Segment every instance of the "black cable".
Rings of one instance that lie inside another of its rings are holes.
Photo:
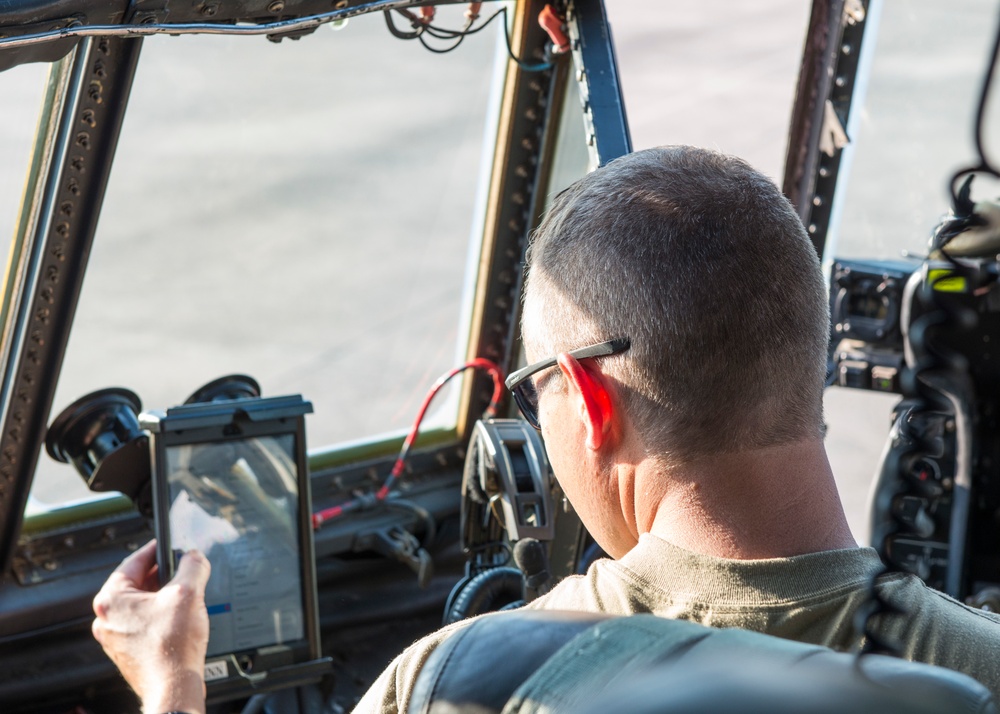
[[[505,28],[503,32],[508,56],[522,71],[531,72],[545,71],[552,68],[552,62],[546,62],[535,64],[529,64],[516,57],[512,51],[510,36],[506,30],[507,18],[507,8],[503,7],[495,12],[477,27],[472,27],[475,18],[471,18],[463,30],[453,30],[437,26],[430,23],[420,23],[410,14],[404,14],[416,28],[411,32],[404,32],[397,27],[391,16],[391,11],[384,11],[385,20],[390,33],[396,38],[404,40],[418,40],[429,51],[436,54],[445,54],[453,51],[461,44],[465,37],[479,32],[484,29],[498,17],[503,15]],[[457,39],[453,45],[442,48],[436,48],[429,44],[425,38],[424,34],[440,39]]]
[[[461,31],[457,31],[439,27],[430,24],[426,26],[429,30],[433,30],[434,36],[443,39],[451,39],[458,35],[466,36],[475,34],[486,28],[498,16],[506,13],[506,8],[501,8],[483,22],[478,26],[474,28]]]
[[[422,35],[417,38],[424,47],[424,48],[433,53],[438,54],[445,54],[454,50],[461,45],[465,37],[460,35],[453,45],[443,48],[436,48],[430,45]]]
[[[998,21],[990,62],[982,85],[976,119],[974,140],[980,164],[962,169],[956,172],[951,181],[950,188],[954,206],[959,206],[959,193],[957,186],[960,180],[966,175],[978,173],[984,173],[1000,178],[1000,173],[992,162],[986,157],[984,138],[984,119],[991,87],[1000,51],[1000,21]]]
[[[553,63],[549,62],[531,65],[525,63],[514,55],[511,46],[510,37],[506,30],[507,19],[506,16],[506,8],[501,8],[500,12],[504,13],[504,23],[505,27],[504,32],[505,45],[510,58],[522,71],[531,72],[539,72],[551,69]]]
[[[469,16],[467,18],[466,24],[463,29],[459,31],[453,31],[436,27],[429,22],[423,26],[425,32],[433,37],[440,39],[452,39],[457,38],[453,45],[443,48],[436,48],[429,44],[422,35],[418,38],[423,46],[428,50],[437,54],[445,54],[454,50],[461,45],[463,41],[468,34],[472,34],[471,29],[477,16]],[[482,29],[489,21],[482,25],[477,29]]]
[[[391,11],[387,10],[383,12],[383,13],[387,27],[392,35],[398,39],[407,40],[412,40],[417,38],[422,34],[423,30],[422,28],[412,32],[403,32],[397,28],[391,15]]]

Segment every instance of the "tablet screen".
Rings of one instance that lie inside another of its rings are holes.
[[[298,497],[295,435],[286,434],[166,447],[166,468],[169,487],[169,530],[175,555],[195,547],[206,554],[213,570],[205,593],[210,625],[208,656],[238,652],[305,639],[301,561],[298,525]]]

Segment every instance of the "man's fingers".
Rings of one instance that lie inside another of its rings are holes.
[[[170,584],[178,584],[187,586],[193,591],[200,594],[204,593],[210,574],[211,568],[207,557],[199,551],[191,550],[184,554],[180,559],[173,579]]]
[[[115,572],[122,575],[137,587],[141,587],[146,581],[146,576],[156,563],[156,543],[155,538],[124,559]]]
[[[155,571],[155,540],[148,543],[124,559],[108,579],[95,597],[92,604],[95,615],[99,618],[106,618],[113,605],[119,598],[119,594],[123,592],[136,589],[145,591],[150,589],[150,582],[149,574]]]
[[[103,624],[99,619],[95,619],[92,623],[92,634],[95,640],[104,647],[104,642],[103,638],[104,628]]]
[[[92,607],[95,615],[98,619],[107,617],[110,608],[109,603],[109,597],[105,593],[105,589],[103,588],[95,597],[92,603]]]
[[[145,581],[141,584],[140,588],[147,592],[154,592],[160,589],[160,577],[158,564],[153,566],[147,574]]]

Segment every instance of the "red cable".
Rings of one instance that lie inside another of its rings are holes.
[[[397,480],[402,476],[409,452],[419,433],[419,428],[432,401],[447,382],[462,372],[469,369],[482,369],[490,374],[494,383],[494,391],[486,411],[486,416],[494,416],[503,392],[503,373],[497,364],[484,358],[476,358],[461,366],[453,369],[441,377],[432,385],[419,409],[412,427],[404,441],[399,454],[384,484],[372,497],[353,499],[342,504],[315,512],[312,516],[312,525],[314,530],[319,528],[325,522],[362,507],[383,501],[387,498]]]

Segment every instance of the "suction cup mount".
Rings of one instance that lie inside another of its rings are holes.
[[[73,465],[92,491],[119,491],[134,500],[142,513],[151,515],[150,471],[148,437],[140,428],[137,416],[142,407],[139,397],[129,390],[122,388],[107,388],[88,394],[74,402],[59,414],[48,429],[45,441],[47,453],[55,460]]]
[[[225,401],[248,398],[257,398],[261,396],[261,390],[257,381],[248,375],[240,374],[233,374],[218,378],[204,385],[198,389],[185,400],[184,405],[221,401]]]
[[[106,388],[88,394],[77,400],[58,415],[47,431],[45,442],[48,454],[56,461],[72,464],[84,479],[90,490],[99,492],[120,491],[134,501],[143,515],[152,518],[151,471],[148,434],[139,426],[138,415],[142,408],[141,401],[134,392],[123,388]],[[234,374],[216,379],[200,387],[185,401],[185,405],[261,397],[260,386],[251,376]]]

